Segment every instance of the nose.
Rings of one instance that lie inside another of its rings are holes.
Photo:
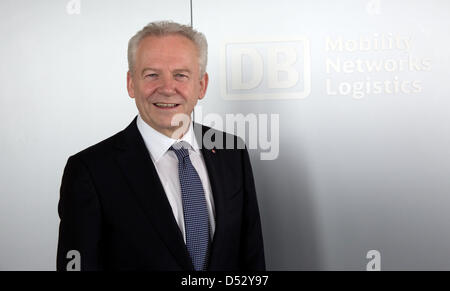
[[[162,94],[160,95],[171,96],[175,94],[176,94],[175,80],[169,76],[165,76],[165,77],[161,79],[161,83],[158,89],[158,93]]]

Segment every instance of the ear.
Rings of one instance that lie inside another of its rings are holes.
[[[203,76],[200,80],[200,94],[198,99],[200,100],[204,98],[208,86],[209,78],[208,74],[205,72]]]
[[[132,76],[129,70],[127,73],[127,90],[130,97],[133,98],[135,97],[134,90],[134,84]]]

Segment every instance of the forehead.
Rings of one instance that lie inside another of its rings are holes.
[[[148,36],[142,39],[137,50],[137,64],[142,63],[159,61],[168,62],[191,62],[198,63],[198,51],[194,43],[189,39],[181,35],[168,35],[166,36]]]

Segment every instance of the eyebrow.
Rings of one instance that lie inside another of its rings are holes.
[[[160,72],[161,70],[155,68],[147,67],[142,70],[142,74],[143,74],[147,71],[151,71]],[[174,72],[177,73],[184,72],[191,73],[191,70],[190,70],[186,68],[182,68],[180,69],[175,69]]]
[[[154,68],[146,67],[148,68],[144,68],[142,71],[142,74],[146,73],[144,72],[151,70],[149,71],[154,71],[158,72],[159,70]]]
[[[190,73],[192,72],[188,69],[186,68],[182,69],[184,68],[180,69],[178,69],[174,70],[174,72],[178,73],[181,72],[185,72]]]

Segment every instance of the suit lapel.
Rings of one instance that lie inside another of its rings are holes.
[[[220,150],[212,149],[203,144],[203,137],[209,128],[195,123],[194,130],[198,143],[201,147],[202,154],[204,159],[214,199],[215,211],[216,216],[215,219],[216,225],[215,232],[211,246],[210,255],[209,270],[214,270],[218,262],[222,261],[221,257],[227,253],[223,251],[223,242],[226,241],[226,235],[224,225],[226,217],[226,202],[224,192],[226,185],[225,181],[223,179],[224,176],[221,169],[221,159]]]
[[[122,132],[117,141],[117,148],[121,150],[117,155],[117,160],[126,178],[129,182],[139,204],[143,209],[151,224],[157,232],[167,247],[176,259],[183,269],[192,271],[193,267],[181,233],[173,215],[171,207],[167,199],[165,192],[150,156],[143,140],[137,128],[136,121],[136,117],[131,124]]]

